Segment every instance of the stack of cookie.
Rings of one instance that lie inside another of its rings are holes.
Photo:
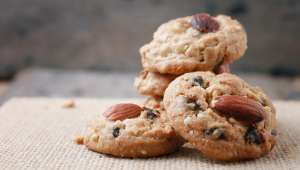
[[[203,13],[192,16],[180,18],[173,20],[161,25],[155,33],[151,42],[145,45],[139,50],[142,58],[142,64],[144,69],[136,79],[134,85],[141,94],[156,97],[164,95],[164,91],[170,82],[178,76],[185,73],[196,71],[211,71],[216,73],[229,72],[229,64],[243,56],[247,47],[247,36],[242,26],[238,21],[234,20],[227,16],[221,15],[214,17]]]
[[[261,89],[251,86],[237,76],[229,73],[229,65],[244,55],[247,45],[247,39],[245,31],[239,22],[227,16],[219,15],[214,17],[204,13],[176,19],[161,25],[155,33],[151,42],[143,46],[140,50],[144,69],[136,79],[134,85],[141,94],[149,97],[141,106],[130,103],[123,103],[111,106],[108,110],[98,117],[91,127],[91,134],[84,138],[84,143],[89,149],[99,152],[121,157],[152,157],[171,153],[175,151],[185,143],[189,143],[194,148],[198,150],[205,156],[215,160],[223,160],[227,161],[257,158],[271,151],[275,143],[276,129],[275,110],[270,100]]]

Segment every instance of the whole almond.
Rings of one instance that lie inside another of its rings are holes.
[[[266,114],[264,109],[262,105],[254,100],[246,97],[234,95],[229,95],[225,96],[221,96],[215,104],[214,108],[223,115],[235,118],[235,119],[247,122],[259,122],[263,120]]]
[[[191,23],[192,27],[203,33],[216,32],[219,28],[219,24],[213,17],[206,13],[200,13],[192,16]]]
[[[110,107],[102,114],[109,120],[115,121],[118,120],[123,120],[129,118],[133,118],[139,116],[142,110],[143,109],[139,106],[135,104],[129,103],[120,103],[122,104],[117,104]]]

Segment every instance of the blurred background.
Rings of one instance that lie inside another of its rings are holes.
[[[262,87],[274,99],[300,99],[300,0],[267,0],[263,1],[229,0],[225,1],[215,0],[116,0],[105,1],[101,0],[53,0],[49,1],[33,0],[0,0],[0,102],[14,96],[82,97],[138,97],[137,93],[132,86],[134,78],[141,69],[140,58],[138,51],[139,47],[150,41],[153,33],[160,24],[174,18],[190,15],[200,12],[207,12],[213,14],[227,14],[239,20],[244,26],[248,34],[248,49],[245,56],[239,61],[232,65],[232,71],[251,83]]]

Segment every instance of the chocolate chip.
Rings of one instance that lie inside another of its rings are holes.
[[[204,132],[205,136],[216,140],[221,140],[225,139],[225,135],[224,131],[217,127],[212,127],[214,128],[206,129]]]
[[[271,135],[276,136],[277,136],[277,130],[276,129],[272,129],[271,131]]]
[[[204,83],[204,81],[202,77],[200,76],[196,76],[198,77],[194,77],[192,81],[193,81],[192,84],[194,86],[199,86],[203,87]]]
[[[119,136],[120,134],[120,128],[118,127],[114,127],[113,130],[112,134],[115,138]]]
[[[189,109],[193,110],[197,111],[195,110],[200,110],[201,108],[201,106],[197,103],[196,99],[190,98],[187,99],[187,104],[186,104]]]
[[[203,33],[214,32],[218,30],[219,29],[219,25],[217,21],[213,19],[213,17],[206,13],[204,13],[194,14],[191,20],[192,27]]]
[[[250,126],[252,127],[248,127],[244,136],[245,141],[250,144],[254,144],[253,143],[258,145],[262,143],[263,142],[261,136],[257,130],[255,129],[257,128]]]
[[[158,112],[159,111],[148,108],[144,107],[144,108],[147,112],[147,114],[146,114],[148,119],[153,119],[157,117]]]

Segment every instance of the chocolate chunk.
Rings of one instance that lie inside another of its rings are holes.
[[[160,113],[156,110],[155,110],[148,108],[144,107],[144,108],[147,112],[147,114],[146,114],[148,119],[153,119],[157,117],[157,113],[158,114]]]
[[[219,29],[219,24],[213,17],[206,13],[204,13],[194,14],[191,20],[192,27],[203,33],[215,32],[216,31]]]
[[[115,138],[119,136],[120,134],[120,128],[119,127],[115,127],[114,126],[113,131],[112,133]]]
[[[187,107],[192,110],[197,111],[195,110],[200,110],[201,108],[201,106],[197,103],[196,99],[190,98],[188,98],[187,101]]]
[[[203,87],[204,83],[204,81],[202,77],[200,76],[196,76],[198,77],[194,77],[192,81],[193,81],[192,84],[194,86],[199,86]]]
[[[253,143],[258,145],[262,143],[263,142],[261,136],[257,130],[255,129],[257,128],[250,126],[252,127],[248,127],[244,136],[245,141],[250,144],[254,144]]]
[[[206,129],[204,132],[205,136],[216,140],[221,140],[225,139],[225,135],[224,131],[217,127],[213,127],[215,128]]]

